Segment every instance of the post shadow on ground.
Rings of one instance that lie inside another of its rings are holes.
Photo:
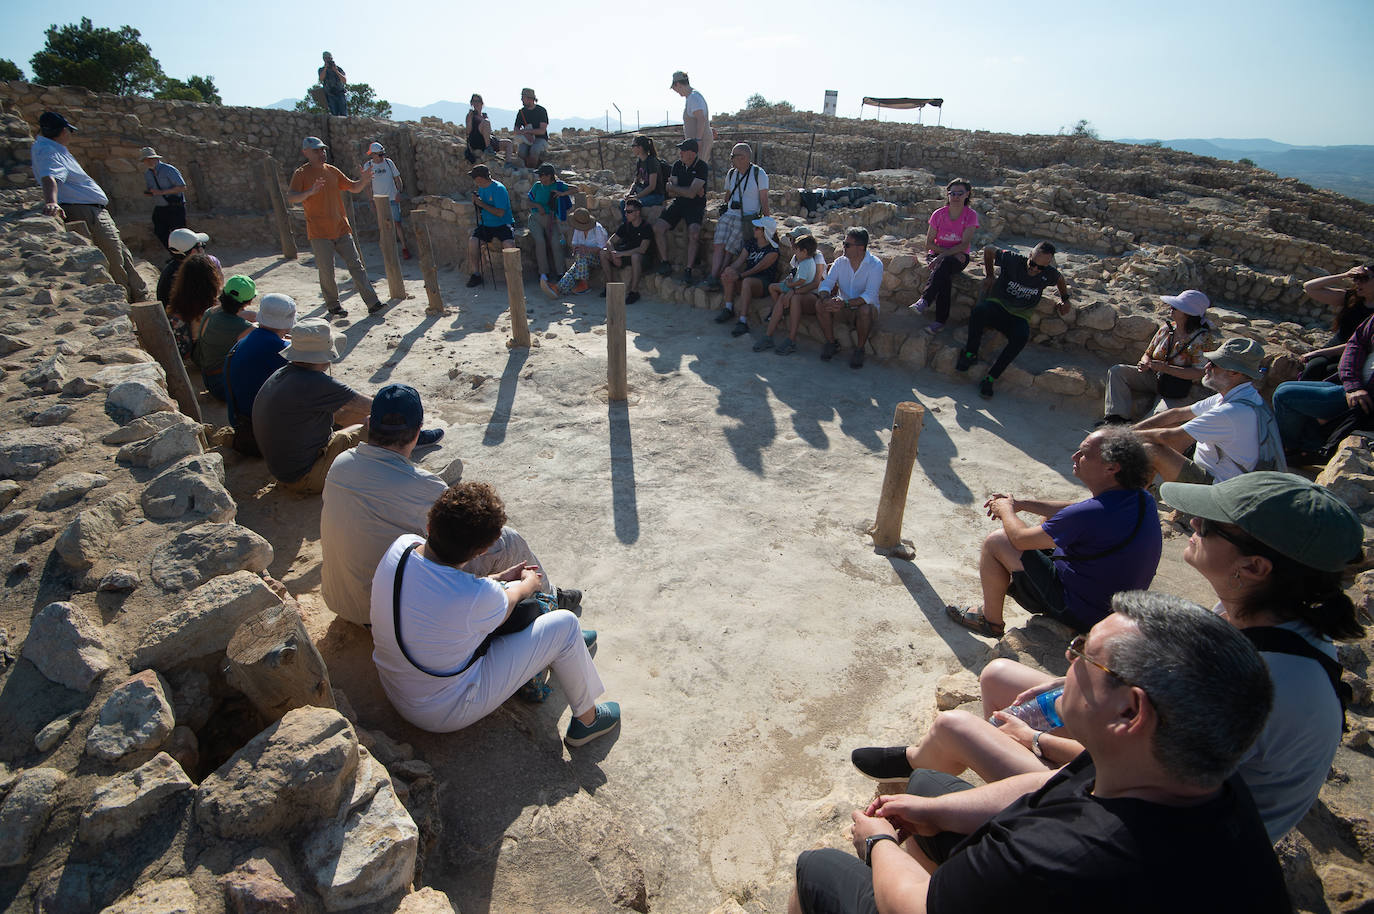
[[[633,447],[627,401],[611,401],[608,405],[608,415],[611,483],[614,525],[616,536],[622,543],[631,544],[637,542],[640,533],[635,479]]]
[[[416,341],[424,337],[430,327],[437,322],[438,316],[427,313],[421,321],[410,331],[403,336],[396,347],[368,380],[374,384],[383,384],[391,375],[393,370],[409,353]]]
[[[965,669],[976,672],[981,668],[986,657],[987,642],[948,619],[945,609],[947,604],[941,599],[916,563],[890,556],[888,562],[910,594],[917,607],[930,623],[935,632],[946,644],[951,652]],[[921,556],[918,546],[917,560]]]
[[[482,441],[484,446],[497,446],[504,442],[516,394],[520,373],[529,357],[529,350],[522,347],[515,347],[510,350],[505,368],[501,377],[497,398]]]

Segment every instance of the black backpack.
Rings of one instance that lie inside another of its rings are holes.
[[[1342,680],[1342,668],[1340,664],[1316,648],[1302,636],[1292,630],[1269,626],[1254,626],[1240,630],[1258,651],[1284,654],[1303,657],[1318,662],[1326,674],[1341,705],[1343,721],[1342,732],[1349,730],[1344,714],[1354,698],[1352,686]]]
[[[666,190],[669,184],[671,177],[672,170],[670,165],[662,159],[657,159],[659,178],[657,192],[658,193],[666,196]]]

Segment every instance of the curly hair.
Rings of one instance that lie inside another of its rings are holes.
[[[506,519],[504,504],[491,485],[477,482],[461,482],[449,487],[435,502],[428,513],[428,527],[427,550],[443,563],[455,567],[464,564],[492,545],[500,538]]]
[[[1119,467],[1115,475],[1117,483],[1127,489],[1143,489],[1148,486],[1153,475],[1152,463],[1138,435],[1128,427],[1115,427],[1107,426],[1095,432],[1100,444],[1100,455],[1104,463],[1115,463]]]
[[[205,311],[217,304],[223,287],[223,277],[213,261],[204,253],[196,253],[185,258],[175,275],[167,304],[168,311],[189,324],[201,317]]]

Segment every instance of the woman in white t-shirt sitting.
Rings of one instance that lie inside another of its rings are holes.
[[[805,227],[798,227],[791,235],[793,251],[789,272],[781,280],[770,285],[769,292],[775,302],[768,320],[765,336],[754,345],[754,351],[764,351],[773,347],[780,356],[794,352],[801,318],[804,314],[814,314],[817,299],[815,290],[824,278],[827,264],[824,257],[818,250],[816,240]],[[784,315],[788,315],[788,336],[775,345],[774,336]]]
[[[539,568],[521,563],[489,577],[478,578],[458,568],[497,543],[506,520],[503,503],[490,484],[465,482],[449,487],[429,511],[427,539],[409,533],[396,539],[384,555],[373,578],[371,601],[374,659],[385,693],[402,718],[430,732],[450,732],[464,728],[491,713],[532,678],[551,667],[569,701],[573,713],[564,742],[579,746],[616,729],[620,715],[618,703],[594,701],[605,690],[589,655],[596,633],[581,631],[578,618],[570,611],[556,609],[538,616],[524,628],[506,633],[519,605],[540,591]]]

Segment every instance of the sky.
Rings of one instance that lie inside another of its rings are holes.
[[[521,0],[497,27],[486,19],[498,6],[448,0],[410,0],[396,5],[348,0],[291,4],[262,0],[176,5],[104,0],[99,4],[51,0],[11,5],[0,40],[0,53],[31,75],[30,57],[43,46],[45,29],[90,17],[97,27],[134,26],[170,76],[212,75],[226,104],[261,106],[304,95],[327,49],[353,80],[370,84],[382,99],[415,106],[483,94],[490,108],[516,109],[522,86],[533,87],[552,118],[609,116],[611,127],[681,121],[682,100],[668,88],[673,70],[686,69],[714,113],[739,111],[752,93],[819,112],[827,89],[838,90],[838,114],[859,117],[862,96],[942,97],[944,110],[926,109],[920,119],[963,129],[1052,134],[1087,119],[1103,138],[1267,138],[1300,145],[1374,144],[1374,0],[1083,0],[986,0],[969,6],[924,0],[880,0],[849,5],[807,1],[773,6],[699,0],[689,4],[589,3],[572,8],[545,0]],[[884,111],[883,120],[917,120],[916,112]]]

